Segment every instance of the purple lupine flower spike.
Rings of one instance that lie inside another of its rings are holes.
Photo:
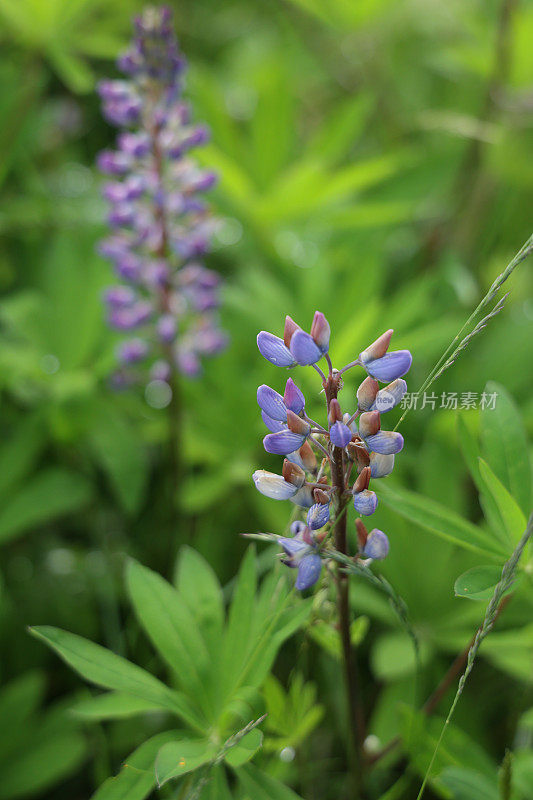
[[[317,422],[308,415],[305,397],[291,377],[287,381],[283,395],[265,384],[259,387],[257,397],[264,423],[271,432],[264,437],[263,444],[268,452],[286,456],[281,476],[259,470],[253,475],[258,491],[275,499],[287,499],[307,512],[305,519],[296,520],[290,527],[291,538],[273,536],[284,550],[283,563],[297,571],[296,588],[302,591],[311,587],[319,580],[323,560],[327,560],[335,538],[332,534],[340,510],[344,511],[351,495],[356,516],[358,551],[354,558],[367,565],[388,555],[389,543],[386,534],[377,528],[368,533],[362,518],[375,514],[379,499],[370,486],[371,479],[384,478],[393,471],[396,455],[403,448],[404,440],[400,433],[381,429],[381,414],[389,411],[400,402],[408,386],[401,376],[410,366],[411,356],[408,351],[387,352],[393,332],[389,329],[343,369],[334,370],[330,355],[330,327],[324,315],[316,311],[309,334],[287,315],[282,338],[263,331],[258,336],[259,349],[268,360],[280,366],[313,366],[324,355],[329,374],[316,367],[327,402],[327,418]],[[368,374],[358,388],[356,407],[353,413],[344,413],[337,397],[343,387],[342,373],[356,366],[362,366]],[[389,380],[389,384],[380,390],[379,381]]]
[[[201,358],[217,355],[226,345],[228,337],[219,329],[218,312],[220,302],[217,276],[198,262],[196,256],[206,254],[215,224],[201,195],[213,186],[215,179],[213,172],[202,170],[190,157],[190,149],[205,143],[208,137],[204,126],[192,125],[190,112],[182,97],[182,80],[185,64],[172,29],[172,15],[169,8],[147,8],[135,22],[135,36],[129,49],[117,62],[127,79],[101,81],[98,87],[104,116],[112,124],[122,129],[117,136],[117,150],[105,150],[96,158],[99,168],[113,179],[102,188],[109,205],[108,222],[114,233],[100,244],[99,252],[112,261],[115,273],[125,283],[106,296],[110,325],[119,330],[139,329],[157,363],[162,357],[169,368],[166,381],[171,381],[176,370],[191,377],[201,374]],[[120,292],[134,287],[136,304],[121,301]],[[130,346],[118,354],[123,363],[134,363]],[[137,370],[134,378],[142,378],[142,370]]]

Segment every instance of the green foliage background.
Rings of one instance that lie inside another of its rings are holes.
[[[182,510],[177,520],[170,517],[165,489],[165,412],[152,409],[136,394],[113,395],[106,385],[116,339],[103,322],[100,292],[112,280],[108,266],[95,252],[104,213],[93,158],[115,135],[100,116],[95,80],[114,73],[113,59],[129,38],[131,15],[142,6],[131,0],[0,0],[0,183],[0,392],[0,645],[2,652],[0,712],[0,797],[87,798],[134,747],[165,728],[157,716],[92,724],[66,710],[86,696],[78,678],[25,632],[25,625],[54,625],[94,640],[160,676],[163,668],[138,630],[125,595],[123,573],[127,555],[171,578],[177,551],[187,543],[206,557],[229,596],[246,545],[239,532],[284,530],[290,510],[258,495],[250,479],[255,467],[276,468],[278,460],[264,453],[254,392],[263,381],[279,389],[284,378],[258,355],[254,337],[261,328],[279,333],[287,312],[306,327],[318,307],[332,323],[332,359],[340,367],[385,329],[393,326],[395,346],[413,351],[409,388],[417,389],[446,345],[530,232],[533,192],[531,91],[533,80],[533,2],[512,0],[360,0],[244,0],[172,2],[178,34],[190,66],[187,90],[198,120],[208,121],[213,138],[200,157],[221,174],[212,202],[223,223],[210,264],[226,277],[224,323],[231,336],[230,350],[207,366],[202,381],[183,383],[186,409],[182,451],[187,470],[178,492]],[[453,595],[458,575],[487,563],[487,553],[459,546],[478,532],[487,543],[504,529],[515,542],[530,505],[529,454],[524,432],[533,429],[533,305],[529,261],[513,272],[506,308],[434,387],[435,393],[499,391],[500,413],[422,409],[409,414],[403,429],[406,446],[384,488],[375,524],[389,533],[392,551],[382,571],[405,600],[421,643],[420,700],[429,694],[482,619],[485,604]],[[525,575],[495,633],[486,641],[431,787],[435,797],[532,797],[531,705],[533,643],[531,578]],[[262,693],[269,714],[264,747],[255,763],[308,799],[337,797],[345,759],[342,699],[327,599],[321,592],[301,633],[283,647]],[[414,664],[409,642],[383,597],[360,581],[352,591],[370,732],[384,744],[407,727],[412,702]],[[420,737],[398,797],[410,797],[439,726],[435,718]],[[376,769],[372,792],[379,798],[405,763],[398,752]],[[497,770],[506,746],[515,748],[513,795],[498,794]],[[313,411],[321,404],[316,384],[304,369],[297,374]],[[262,797],[251,765],[235,797]],[[259,573],[271,570],[272,549],[260,547]],[[296,759],[286,764],[278,755],[284,747],[295,747]],[[357,377],[348,378],[344,398],[354,391]]]

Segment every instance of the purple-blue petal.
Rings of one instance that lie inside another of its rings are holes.
[[[404,443],[403,437],[400,433],[392,431],[379,431],[377,434],[366,437],[365,441],[369,450],[385,455],[390,455],[398,453],[402,450]]]
[[[388,476],[393,471],[394,465],[394,455],[385,455],[373,452],[370,452],[370,458],[371,478],[382,478]]]
[[[288,430],[266,435],[263,440],[264,447],[267,452],[279,455],[286,455],[293,452],[301,447],[306,437]]]
[[[412,365],[412,356],[409,350],[400,350],[388,353],[380,358],[366,361],[363,365],[367,372],[373,377],[380,381],[392,381],[406,374]]]
[[[336,421],[331,427],[329,431],[330,440],[334,446],[344,448],[350,441],[352,437],[352,434],[349,427],[340,421]]]
[[[371,406],[370,410],[377,410],[382,414],[394,408],[401,400],[407,390],[407,384],[403,379],[398,378],[385,388],[379,390],[375,399]]]
[[[354,509],[364,516],[368,516],[374,513],[377,507],[378,501],[376,493],[367,489],[353,495]]]
[[[378,529],[373,529],[370,533],[362,553],[367,557],[377,560],[385,558],[389,551],[389,542],[388,538],[384,532]]]
[[[297,536],[303,532],[306,526],[302,520],[296,520],[291,523],[290,528],[291,533],[293,536]]]
[[[308,365],[312,365],[322,358],[322,352],[311,336],[307,333],[301,330],[296,330],[292,336],[290,344],[290,351],[294,359],[298,364],[303,366]]]
[[[307,516],[307,524],[311,529],[316,530],[323,527],[329,521],[330,515],[329,504],[323,504],[315,503],[309,510]]]
[[[290,499],[293,503],[303,508],[309,508],[313,505],[314,501],[312,490],[309,484],[304,484]]]
[[[283,398],[286,407],[296,414],[300,414],[303,410],[305,406],[305,397],[301,391],[291,378],[288,378]]]
[[[282,396],[268,385],[263,384],[257,388],[257,402],[261,409],[271,418],[286,423],[287,419],[287,408]]]
[[[282,339],[266,331],[261,331],[257,337],[257,343],[260,353],[269,361],[277,366],[286,367],[294,366],[296,362],[291,353],[284,343]]]
[[[302,591],[311,587],[317,582],[320,576],[322,564],[322,560],[318,554],[309,554],[302,558],[298,567],[297,579],[295,585],[297,589]]]
[[[297,553],[308,548],[308,545],[301,541],[293,538],[281,537],[277,540],[285,552],[289,556],[293,556]]]
[[[276,433],[286,429],[288,427],[279,421],[272,418],[262,410],[261,415],[263,421],[266,426],[271,433]]]

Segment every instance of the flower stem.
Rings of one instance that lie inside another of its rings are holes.
[[[352,787],[351,798],[356,800],[362,796],[362,778],[364,730],[365,726],[357,672],[357,665],[353,656],[350,632],[349,580],[347,575],[342,572],[337,564],[335,576],[337,599],[338,621],[348,713],[349,759]],[[335,548],[343,554],[347,554],[347,529],[345,509],[347,504],[345,474],[344,453],[342,448],[334,447],[331,468],[332,485],[337,491],[337,512],[333,530]],[[332,399],[337,397],[340,381],[331,375],[324,383],[328,407]]]

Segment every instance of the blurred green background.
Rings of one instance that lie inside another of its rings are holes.
[[[158,727],[152,718],[136,729],[126,722],[86,725],[64,711],[81,690],[81,681],[24,631],[27,624],[58,624],[157,669],[123,598],[122,572],[126,553],[169,577],[179,545],[190,543],[206,557],[224,584],[232,580],[246,546],[241,531],[283,531],[290,509],[260,497],[250,477],[258,466],[277,471],[279,460],[264,453],[255,391],[263,381],[279,390],[286,379],[258,355],[254,337],[261,328],[280,334],[286,313],[307,328],[317,307],[332,325],[332,357],[340,368],[386,328],[395,328],[394,346],[414,353],[408,388],[414,391],[495,278],[531,233],[533,190],[533,3],[526,0],[286,0],[172,1],[178,35],[189,62],[186,93],[213,136],[199,157],[221,175],[212,203],[221,223],[209,265],[225,276],[224,325],[231,335],[231,347],[207,365],[203,379],[183,384],[186,405],[182,452],[185,464],[179,519],[170,517],[164,500],[166,413],[149,408],[141,393],[112,394],[107,385],[117,339],[104,325],[100,294],[112,281],[109,266],[94,250],[105,229],[94,156],[115,137],[101,116],[94,83],[116,73],[113,60],[129,39],[131,15],[143,5],[124,0],[0,0],[0,180],[2,184],[0,263],[0,553],[1,718],[21,730],[0,743],[0,799],[45,795],[52,800],[87,798],[133,746]],[[475,630],[485,606],[454,597],[454,579],[483,559],[433,535],[382,503],[375,522],[391,536],[391,554],[382,570],[405,598],[422,641],[424,694],[428,693]],[[533,726],[516,729],[520,713],[531,703],[533,651],[532,592],[511,605],[499,629],[509,640],[486,650],[458,712],[454,762],[471,764],[474,747],[481,769],[494,771],[512,737],[527,748]],[[531,269],[527,260],[511,275],[507,307],[433,389],[437,392],[482,392],[489,380],[504,386],[532,432],[533,307]],[[461,452],[455,411],[412,411],[402,429],[407,443],[389,483],[416,491],[475,523],[485,524],[477,492]],[[335,797],[329,781],[342,763],[342,702],[335,659],[305,631],[282,651],[274,672],[287,688],[294,669],[316,684],[325,715],[301,745],[309,770],[281,762],[272,747],[270,771],[298,787],[306,799]],[[410,702],[413,666],[386,604],[363,586],[353,589],[355,608],[370,624],[358,647],[366,684],[371,730],[383,744],[400,730],[402,702]],[[310,370],[297,375],[313,410],[321,402]],[[532,798],[533,761],[525,759],[522,798]],[[479,410],[461,413],[473,437],[478,436]],[[497,429],[484,442],[498,467]],[[520,500],[525,514],[531,481],[527,469]],[[11,722],[10,709],[18,693],[26,701]],[[450,796],[450,790],[434,784],[435,796]],[[349,377],[344,399],[358,384]],[[269,569],[271,550],[259,562]]]

